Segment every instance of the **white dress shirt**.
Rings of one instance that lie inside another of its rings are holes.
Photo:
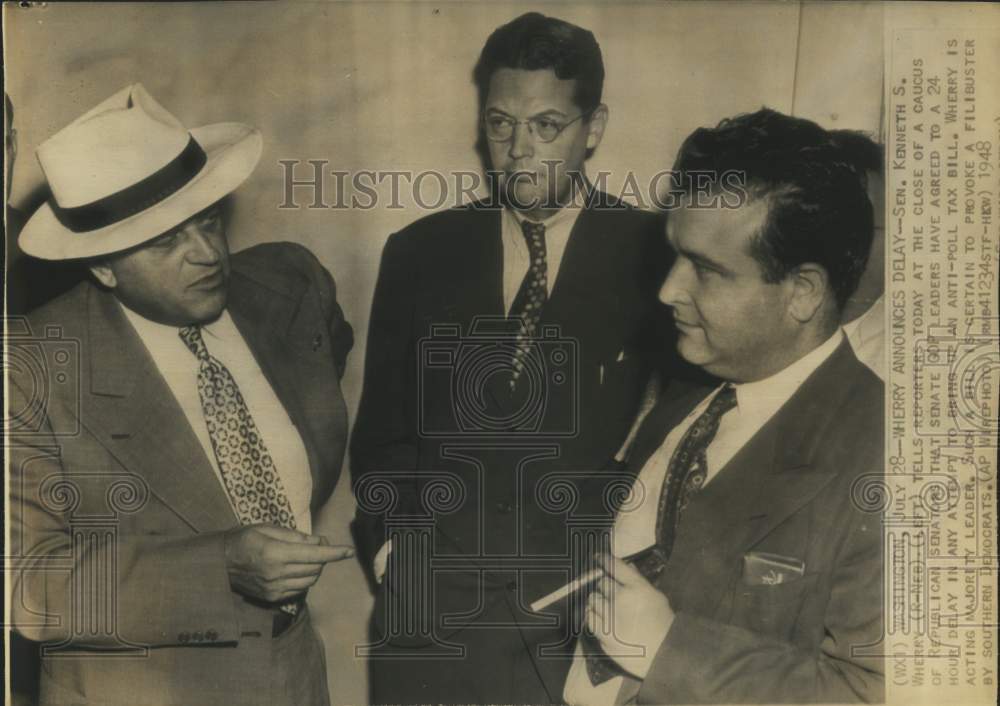
[[[759,381],[734,385],[737,405],[722,416],[715,436],[706,451],[706,473],[705,484],[709,483],[794,394],[805,380],[833,353],[844,338],[843,329],[838,329],[826,342],[776,374]],[[629,556],[656,543],[656,527],[659,499],[671,458],[683,436],[720,390],[721,385],[697,405],[686,418],[669,432],[660,447],[652,454],[638,474],[636,484],[642,489],[641,502],[637,502],[634,510],[616,516],[613,535],[613,553],[619,557]],[[608,706],[615,703],[624,678],[617,677],[595,686],[591,684],[586,672],[585,658],[578,642],[573,664],[568,675],[563,696],[569,706]]]
[[[312,494],[312,480],[307,453],[300,435],[227,311],[223,312],[217,320],[201,327],[204,341],[209,353],[226,367],[234,378],[269,453],[286,492],[299,532],[311,533],[310,503]],[[151,321],[123,306],[123,311],[144,344],[181,408],[223,487],[223,493],[228,497],[207,428],[197,383],[199,361],[179,336],[179,328]]]

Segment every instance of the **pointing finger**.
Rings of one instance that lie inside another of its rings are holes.
[[[289,543],[283,549],[283,560],[287,563],[309,564],[334,562],[343,560],[354,556],[354,547],[343,545],[328,546],[319,544],[314,545],[298,543],[298,544]]]

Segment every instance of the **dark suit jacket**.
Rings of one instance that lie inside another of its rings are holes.
[[[15,627],[29,638],[50,644],[71,637],[71,647],[108,648],[145,647],[145,656],[131,659],[77,652],[43,658],[41,692],[42,703],[158,704],[295,703],[294,687],[283,683],[282,654],[316,676],[309,688],[325,702],[325,662],[306,613],[288,632],[271,641],[274,610],[231,591],[224,563],[224,532],[239,524],[223,489],[188,421],[114,297],[87,281],[30,315],[31,333],[11,337],[12,351],[24,364],[11,372],[10,412],[22,422],[12,438],[11,501],[12,553],[16,553],[19,572],[13,578]],[[233,255],[228,309],[302,437],[313,477],[312,510],[318,509],[331,494],[339,474],[346,441],[346,410],[338,384],[353,335],[337,303],[332,277],[306,249],[291,244],[267,244]],[[114,528],[116,554],[107,537],[92,544],[78,536],[96,521]],[[91,603],[81,610],[73,584],[90,581],[80,594]],[[92,570],[109,560],[109,579]],[[81,616],[95,623],[81,627]],[[107,611],[113,605],[114,629]]]
[[[776,414],[699,493],[693,496],[681,517],[673,552],[657,586],[669,597],[676,618],[637,696],[640,703],[746,703],[883,701],[883,664],[878,655],[883,628],[881,515],[861,509],[855,484],[880,479],[883,469],[883,384],[856,359],[846,339]],[[663,403],[649,414],[637,438],[629,470],[637,474],[673,427],[708,393],[702,389]],[[802,560],[806,568],[801,578],[773,585],[750,585],[743,577],[743,557],[749,552],[765,552]]]
[[[469,571],[436,576],[436,616],[467,611],[474,622],[489,613],[490,605],[507,600],[518,619],[528,619],[519,608],[567,581],[567,512],[540,507],[538,481],[550,471],[592,472],[603,467],[625,439],[654,358],[671,349],[662,339],[667,311],[655,298],[669,263],[660,217],[627,207],[583,209],[572,230],[553,290],[543,310],[540,327],[558,326],[558,336],[545,351],[562,350],[576,368],[570,385],[544,380],[544,405],[537,434],[501,432],[488,439],[458,429],[455,406],[473,397],[477,389],[461,387],[461,368],[493,344],[470,339],[472,322],[481,315],[503,318],[501,211],[474,204],[425,217],[390,237],[384,249],[370,322],[363,394],[352,440],[352,472],[358,497],[361,555],[366,567],[385,540],[385,514],[368,511],[366,479],[379,472],[391,471],[399,499],[390,515],[428,514],[423,493],[431,480],[418,472],[442,470],[458,478],[465,494],[456,507],[434,514],[434,553],[468,561]],[[555,557],[530,575],[494,569],[481,578],[476,569],[484,555],[516,557]],[[426,358],[428,348],[457,351],[450,370]],[[459,335],[432,335],[439,324],[456,325]],[[496,640],[522,640],[516,631],[497,631]],[[585,503],[602,504],[599,497],[582,499],[575,512],[586,512]],[[569,365],[546,368],[546,376],[558,368],[573,374]],[[438,624],[440,636],[457,630]]]

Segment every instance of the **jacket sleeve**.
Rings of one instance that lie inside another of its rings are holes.
[[[849,532],[834,567],[825,618],[824,636],[816,649],[805,649],[743,628],[679,612],[639,691],[638,703],[820,703],[877,702],[884,700],[884,666],[878,654],[882,630],[882,533],[878,516],[854,511]]]
[[[416,506],[416,478],[408,475],[417,468],[418,447],[417,426],[416,344],[414,332],[414,306],[417,284],[412,239],[404,232],[391,235],[384,248],[374,295],[367,341],[363,390],[351,445],[351,473],[358,505],[356,523],[359,545],[359,556],[366,570],[371,570],[374,557],[386,540],[384,525],[385,513]],[[386,489],[394,501],[381,512],[375,510],[386,496]],[[375,480],[379,472],[391,472],[384,482]]]
[[[31,435],[10,438],[10,501],[11,619],[19,633],[38,642],[60,642],[72,636],[73,647],[120,647],[124,642],[152,647],[186,644],[197,631],[209,643],[237,643],[240,633],[238,612],[225,567],[223,533],[175,536],[160,534],[125,535],[115,531],[114,515],[109,524],[75,516],[74,510],[84,494],[101,493],[100,503],[128,504],[136,500],[128,486],[114,482],[117,476],[69,465],[65,459],[72,456],[70,445],[82,443],[79,439],[54,436],[47,414]],[[27,408],[26,386],[11,377],[8,388],[8,411],[12,416]]]

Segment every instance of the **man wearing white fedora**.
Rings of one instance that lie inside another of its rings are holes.
[[[327,563],[352,556],[352,548],[332,546],[312,532],[312,515],[329,497],[339,476],[347,433],[347,416],[339,382],[354,336],[336,301],[334,280],[310,252],[287,242],[260,245],[229,256],[221,201],[251,174],[262,152],[261,135],[247,124],[223,123],[187,130],[137,83],[118,92],[41,145],[37,153],[53,196],[26,224],[19,239],[25,253],[48,260],[80,259],[94,277],[30,314],[30,332],[11,338],[9,386],[11,552],[14,556],[11,616],[16,630],[42,645],[40,697],[43,704],[144,704],[190,706],[201,704],[328,704],[323,646],[310,621],[304,595]]]

